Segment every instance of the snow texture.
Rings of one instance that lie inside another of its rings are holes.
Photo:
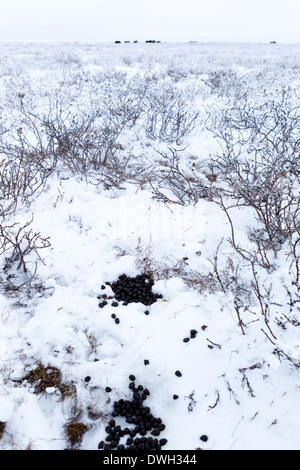
[[[133,184],[129,177],[118,187],[105,187],[62,169],[51,174],[43,191],[31,201],[30,207],[20,206],[8,222],[26,223],[33,213],[33,230],[50,239],[50,245],[39,252],[40,258],[30,255],[26,260],[30,271],[37,262],[37,276],[42,288],[32,287],[31,294],[22,289],[18,295],[0,289],[0,421],[5,423],[5,430],[0,441],[0,449],[60,450],[68,447],[64,426],[74,419],[88,426],[80,445],[80,449],[95,450],[106,435],[105,429],[114,401],[129,397],[129,374],[135,374],[137,383],[149,388],[150,394],[145,403],[154,415],[161,417],[166,428],[160,435],[168,440],[163,450],[182,450],[299,449],[300,416],[299,399],[300,336],[296,326],[287,321],[284,328],[274,321],[271,328],[277,338],[272,340],[256,303],[240,311],[244,327],[244,335],[239,324],[231,293],[216,289],[198,289],[196,284],[186,281],[196,272],[208,275],[213,269],[212,261],[221,239],[225,239],[220,264],[226,251],[230,228],[226,216],[217,205],[204,198],[187,205],[170,204],[153,197],[152,187]],[[298,88],[297,62],[300,47],[273,45],[238,45],[163,44],[15,44],[1,45],[0,51],[3,62],[0,91],[2,117],[14,127],[18,118],[12,90],[25,93],[36,113],[42,109],[51,94],[59,100],[75,100],[84,108],[92,99],[92,78],[107,72],[143,77],[150,70],[158,77],[195,90],[200,111],[206,106],[223,106],[204,81],[214,70],[233,70],[245,79],[238,82],[255,97],[262,85],[276,81],[272,93],[280,80]],[[110,299],[104,308],[99,308],[99,295],[114,295],[107,282],[113,282],[123,273],[133,277],[140,274],[148,261],[154,276],[153,292],[163,296],[150,306],[134,303],[113,307]],[[63,398],[56,386],[49,386],[43,394],[35,394],[34,385],[22,379],[39,364],[55,367],[61,371],[63,381],[76,387],[76,395]],[[215,141],[202,126],[183,139],[185,169],[194,162],[202,169],[209,154],[219,150]],[[128,129],[120,139],[124,153],[131,151],[136,165],[143,169],[160,158],[155,149],[167,149],[160,141],[148,146],[149,138]],[[279,257],[277,271],[264,279],[272,284],[278,306],[286,301],[282,281],[289,268],[284,253]],[[251,216],[245,207],[237,212],[238,233],[241,240]],[[9,271],[19,285],[24,278],[14,264]],[[1,257],[1,281],[4,288],[6,278],[4,253]],[[77,75],[83,74],[91,87],[84,88],[84,80],[75,81]],[[277,318],[288,311],[279,306],[275,314]],[[245,269],[243,282],[251,282],[250,273]],[[120,319],[118,325],[111,316],[114,313]],[[198,331],[194,338],[189,338],[192,329]],[[203,434],[209,437],[205,443],[200,438]],[[281,79],[277,73],[281,66],[283,70]]]

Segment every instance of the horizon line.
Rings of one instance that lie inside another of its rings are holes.
[[[276,44],[293,45],[300,44],[300,41],[286,41],[279,41],[275,39],[269,40],[254,40],[233,39],[229,40],[221,39],[206,39],[200,40],[192,39],[170,39],[156,40],[152,39],[141,39],[129,40],[100,39],[0,39],[0,43],[27,43],[31,42],[40,43],[111,43],[115,44],[117,42],[120,44],[128,44],[149,43],[153,44],[178,43],[196,43],[200,44],[217,43],[226,43],[230,44],[234,43],[245,44]]]

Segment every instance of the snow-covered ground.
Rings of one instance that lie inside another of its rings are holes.
[[[159,436],[168,440],[163,450],[299,449],[300,416],[299,399],[299,362],[300,358],[299,311],[296,306],[291,315],[282,279],[286,279],[289,263],[283,250],[279,254],[274,272],[261,274],[265,288],[272,284],[273,307],[268,324],[255,297],[240,307],[241,326],[230,288],[224,292],[216,286],[202,285],[214,275],[215,254],[223,239],[219,262],[221,273],[232,247],[226,241],[231,232],[227,217],[218,205],[204,197],[185,205],[169,203],[174,197],[166,190],[169,201],[161,201],[150,184],[142,184],[143,171],[157,161],[155,178],[164,167],[159,157],[175,144],[151,140],[135,125],[119,135],[120,151],[131,157],[127,176],[117,185],[95,184],[95,174],[87,178],[61,167],[49,176],[43,189],[2,222],[4,227],[16,223],[16,229],[33,218],[32,229],[50,241],[47,246],[26,256],[27,274],[17,269],[17,262],[5,268],[10,251],[1,254],[0,329],[0,422],[4,423],[0,447],[4,450],[58,450],[68,448],[66,425],[76,422],[87,425],[78,448],[94,451],[107,434],[105,427],[110,419],[114,400],[130,399],[129,374],[136,376],[136,383],[148,388],[150,395],[144,403],[166,426]],[[220,150],[205,127],[205,111],[222,108],[225,93],[231,93],[236,83],[259,101],[262,87],[273,87],[267,91],[271,95],[281,83],[295,88],[295,100],[299,99],[299,45],[135,44],[1,44],[0,98],[3,123],[16,126],[20,119],[16,95],[23,92],[34,114],[47,105],[49,97],[65,105],[72,102],[84,109],[98,98],[99,77],[117,72],[131,77],[157,74],[157,80],[170,81],[180,88],[188,87],[200,111],[201,125],[186,135],[181,144],[183,169],[187,171],[197,168],[205,172],[208,155]],[[123,273],[132,276],[151,270],[155,282],[152,291],[163,296],[147,307],[141,303],[113,306],[110,298],[104,308],[99,307],[99,295],[113,296],[111,286],[105,283],[115,281]],[[47,387],[44,393],[36,393],[35,384],[22,379],[40,364],[59,369],[63,383],[72,386],[73,393],[65,397],[56,385]],[[219,97],[212,84],[213,72],[223,69],[235,74],[223,90],[219,83]],[[247,208],[242,208],[237,215],[237,232],[242,239],[250,219]],[[240,271],[245,285],[253,281],[246,267]],[[190,339],[190,330],[197,330],[196,336]],[[23,285],[14,291],[10,284]],[[117,416],[116,420],[123,426],[125,421]],[[111,314],[120,319],[117,324]],[[35,277],[26,284],[33,272]]]

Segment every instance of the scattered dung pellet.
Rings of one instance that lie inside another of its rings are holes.
[[[111,314],[111,318],[115,319],[116,318],[116,314],[112,313],[114,314]]]
[[[103,283],[101,286],[102,291],[103,290],[107,288],[106,287]]]
[[[197,330],[193,329],[190,331],[190,336],[191,338],[195,338],[198,332]]]
[[[114,307],[117,307],[119,305],[118,302],[114,301],[113,301],[111,305]]]
[[[149,360],[147,359],[144,360],[144,365],[149,365]]]
[[[176,369],[175,374],[177,377],[181,377],[182,375],[182,374],[178,369],[177,371]]]
[[[206,435],[201,435],[200,438],[200,440],[204,441],[202,442],[207,442],[208,438],[208,436]]]
[[[174,400],[176,400],[180,397],[176,394],[174,394],[173,397]]]
[[[131,381],[135,381],[136,379],[136,377],[132,374],[130,375],[129,376],[129,380]]]
[[[87,384],[91,379],[91,377],[90,376],[86,376],[84,380]]]
[[[190,338],[187,337],[183,339],[184,340],[182,341],[186,343],[190,341]]]
[[[112,391],[111,387],[108,387],[108,385],[105,389],[106,392],[108,393]]]
[[[149,313],[149,310],[147,310],[143,313],[145,313],[145,315],[149,315],[150,311]]]
[[[118,324],[120,323],[120,319],[119,318],[115,318],[115,323]]]
[[[98,448],[99,450],[104,449],[105,443],[104,441],[100,441],[98,445]]]

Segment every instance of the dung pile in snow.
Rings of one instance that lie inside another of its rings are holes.
[[[134,302],[136,303],[140,302],[146,305],[150,305],[157,301],[158,298],[162,298],[162,294],[156,294],[152,292],[152,287],[154,284],[154,282],[150,275],[146,274],[141,274],[134,277],[130,277],[125,274],[121,274],[117,280],[109,284],[114,293],[115,299],[119,301],[123,301],[123,305]]]
[[[159,438],[161,433],[166,428],[161,418],[154,417],[149,407],[143,405],[143,403],[150,394],[149,390],[141,385],[135,385],[135,375],[129,375],[129,388],[132,392],[132,400],[121,399],[114,402],[113,409],[111,413],[111,418],[105,429],[107,433],[105,441],[99,442],[98,449],[103,450],[112,450],[110,449],[122,450],[126,449],[131,450],[159,450],[167,443],[167,439],[163,438]],[[115,422],[117,417],[123,417],[129,426],[123,428]]]

